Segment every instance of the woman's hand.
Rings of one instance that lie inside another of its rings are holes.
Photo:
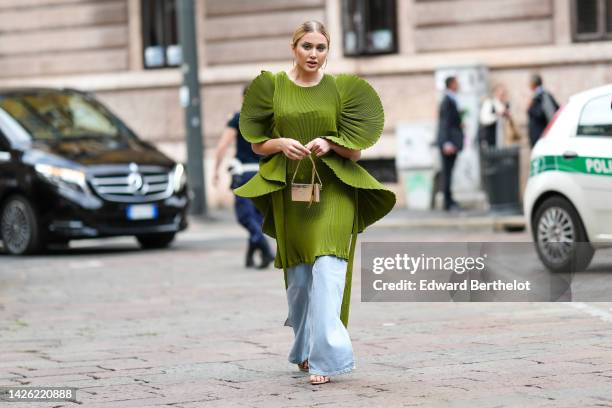
[[[327,140],[323,138],[316,138],[311,141],[305,146],[309,151],[315,153],[317,157],[324,155],[329,152],[332,148],[332,143]]]
[[[309,155],[311,151],[295,139],[287,138],[280,138],[279,141],[280,146],[279,147],[280,149],[286,157],[292,160],[300,160]]]
[[[347,148],[339,145],[320,137],[314,139],[305,146],[296,140],[291,138],[276,138],[267,140],[263,142],[252,144],[252,148],[255,153],[266,156],[281,152],[288,158],[292,160],[300,160],[311,154],[311,152],[315,153],[317,157],[323,156],[332,150],[342,157],[355,161],[360,159],[361,155],[361,151]]]
[[[309,142],[306,146],[309,150],[316,154],[317,158],[326,154],[330,151],[333,151],[340,156],[351,160],[356,161],[360,159],[361,155],[361,151],[359,150],[350,149],[332,142],[324,138],[316,138]]]

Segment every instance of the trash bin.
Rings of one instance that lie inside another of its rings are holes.
[[[488,198],[491,211],[496,212],[514,214],[522,214],[522,207],[520,201],[519,155],[520,151],[519,145],[499,148],[484,147],[481,151],[483,186]]]

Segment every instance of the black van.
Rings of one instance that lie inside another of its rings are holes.
[[[130,235],[135,236],[143,248],[156,248],[168,246],[177,232],[187,228],[186,212],[189,204],[184,165],[176,163],[149,144],[141,140],[120,120],[90,94],[68,89],[24,89],[20,90],[0,91],[0,238],[6,251],[12,254],[24,254],[36,252],[53,243],[64,244],[73,239]]]

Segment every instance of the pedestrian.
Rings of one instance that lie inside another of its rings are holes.
[[[530,79],[530,87],[533,92],[532,98],[528,110],[528,125],[530,146],[533,148],[554,116],[559,107],[558,103],[550,93],[543,88],[543,80],[539,74],[533,74]]]
[[[457,93],[459,89],[459,84],[456,77],[452,76],[445,79],[445,93],[439,109],[438,140],[438,145],[441,153],[444,202],[444,211],[460,209],[457,203],[452,196],[452,174],[458,153],[462,150],[464,141],[464,135],[461,115],[458,108],[457,99]]]
[[[249,142],[242,137],[239,127],[240,112],[236,112],[229,119],[218,144],[216,151],[213,180],[213,184],[217,187],[219,180],[219,169],[228,149],[232,143],[236,143],[236,153],[229,170],[232,176],[231,188],[235,189],[244,184],[256,174],[259,168],[259,162],[260,156],[254,153]],[[250,199],[235,195],[234,202],[234,210],[238,221],[249,233],[248,243],[245,260],[245,266],[266,269],[275,258],[262,231],[263,217]],[[256,251],[260,252],[260,263],[256,266],[254,258]],[[243,96],[248,88],[244,87]]]
[[[506,124],[508,120],[511,120],[510,107],[506,88],[501,84],[498,84],[493,87],[492,95],[484,100],[481,107],[479,118],[479,139],[481,148],[501,146],[505,144],[506,134]]]
[[[288,302],[288,317],[284,325],[292,326],[295,337],[288,359],[301,370],[309,372],[311,384],[322,384],[330,381],[330,376],[347,373],[354,368],[354,354],[347,329],[351,288],[352,266],[357,234],[389,212],[395,203],[395,196],[355,162],[361,155],[361,151],[377,142],[383,129],[384,115],[381,102],[376,92],[367,82],[353,75],[332,75],[324,73],[330,42],[329,35],[321,22],[307,21],[296,28],[290,46],[295,60],[291,69],[274,73],[265,70],[253,80],[245,97],[240,118],[240,130],[256,152],[263,155],[258,174],[235,192],[239,195],[252,198],[264,216],[264,232],[276,238],[278,249],[274,266],[283,268]]]

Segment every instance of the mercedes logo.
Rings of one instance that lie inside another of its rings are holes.
[[[148,184],[144,181],[143,176],[139,173],[133,172],[128,175],[127,184],[128,182],[128,187],[132,193],[137,193],[143,195],[147,193],[149,188]]]
[[[129,164],[129,168],[130,174],[128,175],[127,182],[129,190],[134,194],[138,194],[143,195],[147,194],[149,187],[148,183],[146,183],[142,175],[138,171],[139,169],[137,164],[133,162]]]

